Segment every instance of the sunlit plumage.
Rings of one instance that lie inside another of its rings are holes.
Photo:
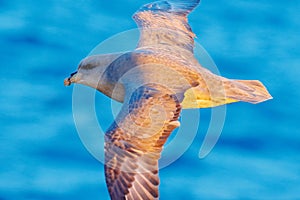
[[[232,80],[213,74],[198,63],[194,56],[194,35],[187,21],[187,15],[199,4],[199,0],[183,1],[160,1],[145,5],[135,13],[133,17],[140,30],[140,38],[135,51],[123,53],[91,56],[84,59],[80,64],[77,72],[65,80],[65,85],[76,83],[87,85],[96,89],[108,96],[120,102],[124,102],[121,110],[114,122],[105,134],[105,172],[107,186],[112,199],[157,199],[159,195],[158,189],[159,183],[158,170],[158,162],[163,147],[168,137],[174,129],[180,126],[178,119],[182,108],[200,108],[211,107],[239,101],[258,103],[270,99],[270,95],[261,82],[254,80]]]

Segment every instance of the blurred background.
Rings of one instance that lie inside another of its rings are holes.
[[[198,153],[210,121],[210,109],[201,110],[200,128],[192,144],[181,158],[160,171],[161,182],[160,189],[161,199],[300,199],[300,102],[300,70],[299,66],[300,56],[300,1],[263,0],[259,1],[235,0],[230,1],[224,0],[212,1],[202,0],[201,4],[188,18],[193,30],[197,35],[196,41],[204,47],[214,60],[221,74],[229,78],[244,79],[258,79],[264,83],[275,99],[257,105],[238,103],[227,106],[226,119],[222,135],[212,152],[205,159],[199,159]],[[90,52],[99,43],[116,34],[137,27],[131,17],[138,8],[149,1],[101,0],[45,0],[41,1],[27,0],[0,0],[0,54],[1,60],[0,75],[0,126],[1,130],[0,179],[0,199],[109,199],[105,184],[103,165],[90,155],[81,142],[76,130],[72,114],[72,88],[63,86],[63,79],[76,69],[78,62]],[[105,108],[111,101],[101,94],[97,94],[96,110],[102,116],[104,127],[108,127],[113,119],[110,110]]]

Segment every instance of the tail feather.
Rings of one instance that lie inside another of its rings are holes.
[[[226,96],[227,98],[231,98],[240,101],[247,102],[255,104],[260,103],[267,100],[272,99],[272,97],[269,93],[265,87],[260,81],[256,80],[229,80],[224,82],[224,84]]]
[[[182,105],[184,109],[195,108],[204,108],[213,107],[230,103],[241,101],[256,104],[273,98],[269,93],[265,87],[260,81],[254,80],[234,80],[224,79],[223,81],[222,79],[223,87],[215,87],[218,91],[209,92],[209,90],[198,87],[192,88],[186,91],[184,101],[183,99]]]

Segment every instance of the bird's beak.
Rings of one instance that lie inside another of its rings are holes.
[[[77,71],[73,73],[70,75],[71,76],[65,79],[64,80],[64,84],[65,86],[69,86],[73,83],[76,82],[77,78]]]

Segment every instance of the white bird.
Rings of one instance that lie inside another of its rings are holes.
[[[182,108],[200,108],[211,107],[239,101],[258,103],[272,98],[261,82],[254,80],[231,80],[214,74],[199,64],[193,53],[195,35],[188,24],[187,15],[198,5],[200,0],[180,1],[159,1],[145,5],[138,10],[133,16],[140,30],[140,37],[138,46],[131,52],[90,56],[82,60],[77,71],[64,81],[65,86],[74,83],[83,84],[94,88],[108,96],[120,102],[124,102],[121,110],[114,122],[107,131],[105,135],[105,168],[106,182],[111,199],[157,199],[159,195],[158,161],[164,144],[173,130],[181,125],[178,119]]]

